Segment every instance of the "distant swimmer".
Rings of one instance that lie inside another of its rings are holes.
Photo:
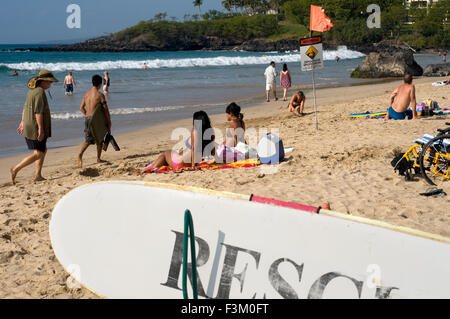
[[[144,63],[142,68],[145,69],[149,68],[148,67],[146,63]]]
[[[340,61],[340,57],[336,56],[335,59],[336,63],[338,63]]]
[[[17,71],[15,69],[12,75],[13,76],[18,76],[19,75]]]
[[[65,77],[64,81],[63,86],[65,89],[65,95],[73,95],[73,90],[75,85],[76,87],[76,83],[73,77],[72,72],[69,72],[67,76]]]
[[[407,116],[409,120],[410,119],[417,119],[416,106],[416,102],[415,87],[412,83],[414,77],[410,74],[405,74],[404,79],[404,84],[403,84],[393,91],[390,97],[390,106],[386,118],[387,119],[404,120]],[[407,109],[410,104],[411,109]]]
[[[104,93],[109,93],[110,79],[109,74],[108,72],[104,72],[103,85],[103,89]]]

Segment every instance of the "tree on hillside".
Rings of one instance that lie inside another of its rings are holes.
[[[199,10],[200,16],[202,16],[201,7],[202,3],[203,5],[203,0],[194,0],[193,2],[194,6],[197,6]]]
[[[153,20],[159,22],[157,21],[162,21],[166,19],[167,15],[167,13],[165,12],[161,13],[159,13],[154,16]]]
[[[222,6],[228,11],[232,14],[233,13],[232,8],[232,2],[234,1],[230,0],[222,0]]]

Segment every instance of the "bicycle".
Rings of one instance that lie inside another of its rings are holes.
[[[435,186],[442,178],[450,180],[450,127],[443,129],[438,129],[438,133],[437,136],[428,141],[423,147],[419,159],[419,163],[421,174],[428,183]],[[450,126],[450,122],[445,124]]]
[[[436,185],[436,182],[443,177],[445,179],[450,179],[450,127],[443,129],[437,129],[438,132],[437,136],[426,134],[421,138],[415,140],[413,145],[401,157],[394,159],[393,164],[395,170],[398,170],[401,175],[404,175],[406,180],[409,181],[413,180],[413,175],[422,175],[426,182],[432,185]],[[450,122],[445,124],[450,126]]]

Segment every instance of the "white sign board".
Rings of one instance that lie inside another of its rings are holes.
[[[312,37],[301,39],[301,44],[300,48],[301,56],[301,65],[302,71],[309,71],[317,69],[323,68],[323,51],[322,40],[321,36]]]

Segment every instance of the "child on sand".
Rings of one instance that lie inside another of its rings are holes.
[[[159,168],[163,166],[167,166],[171,167],[175,170],[185,167],[195,168],[195,164],[201,162],[203,155],[215,155],[215,147],[211,147],[211,154],[204,154],[207,146],[214,141],[213,128],[212,130],[210,120],[205,111],[198,111],[193,114],[193,127],[189,138],[185,142],[184,148],[178,152],[173,150],[168,150],[162,153],[153,163],[146,167],[145,172]]]
[[[288,107],[289,111],[289,112],[293,112],[295,114],[299,115],[303,115],[304,103],[305,105],[306,98],[303,92],[302,91],[298,91],[297,93],[293,95],[290,102]]]

